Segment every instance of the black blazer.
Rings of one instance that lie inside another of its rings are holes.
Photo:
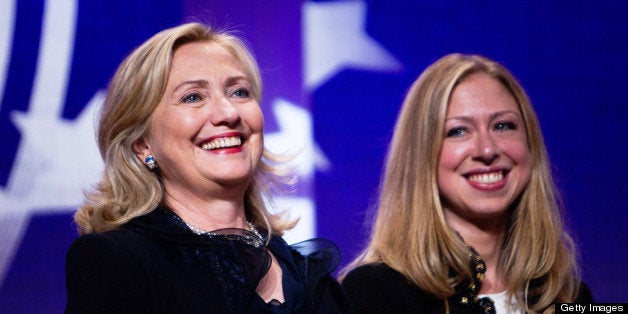
[[[411,283],[400,273],[385,264],[368,264],[356,268],[349,272],[342,282],[343,286],[354,308],[357,313],[445,313],[445,306],[443,300],[428,294],[415,285]],[[484,313],[483,309],[476,304],[462,304],[450,301],[449,306],[450,313]],[[578,302],[594,302],[591,293],[586,285],[582,285]]]
[[[339,263],[339,252],[334,243],[321,239],[316,239],[300,245],[305,255],[289,246],[280,238],[273,235],[268,246],[255,247],[242,241],[233,240],[234,236],[200,236],[192,233],[172,211],[159,207],[149,214],[132,220],[120,229],[108,232],[89,234],[77,238],[68,250],[66,261],[67,313],[262,313],[270,311],[301,313],[346,313],[349,308],[346,296],[335,279],[329,275]],[[281,306],[266,304],[255,292],[256,286],[267,271],[270,264],[270,257],[267,250],[271,251],[282,267],[284,291],[286,302]]]

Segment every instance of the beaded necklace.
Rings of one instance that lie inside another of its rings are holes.
[[[205,230],[192,225],[184,221],[185,225],[194,233],[198,235],[218,235],[219,233],[214,232]],[[263,239],[261,235],[252,223],[247,221],[247,224],[251,232],[261,239]]]

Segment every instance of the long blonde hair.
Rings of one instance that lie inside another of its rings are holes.
[[[444,299],[454,294],[454,286],[465,277],[470,277],[468,249],[446,222],[437,184],[437,167],[442,144],[446,112],[453,89],[471,73],[484,72],[502,83],[512,94],[518,103],[525,125],[532,162],[530,182],[512,208],[499,261],[500,273],[504,274],[510,292],[527,311],[553,311],[553,302],[570,302],[576,297],[580,281],[574,243],[564,228],[560,212],[560,203],[552,178],[549,161],[538,120],[526,93],[511,73],[499,64],[482,56],[451,54],[442,58],[426,69],[412,85],[403,103],[395,128],[391,145],[388,152],[380,188],[376,214],[369,243],[360,255],[344,270],[343,274],[358,266],[371,263],[384,263],[403,274],[407,279],[428,293]],[[448,275],[451,267],[459,276],[453,280]]]
[[[182,45],[191,42],[210,42],[218,44],[227,49],[242,66],[252,85],[254,97],[260,104],[262,87],[258,65],[249,49],[241,39],[224,31],[218,31],[199,23],[188,23],[159,32],[134,50],[119,66],[109,85],[108,94],[100,113],[97,135],[98,147],[105,164],[103,176],[95,191],[87,192],[85,202],[73,216],[81,234],[106,231],[115,229],[133,218],[146,214],[155,209],[162,200],[164,193],[158,172],[151,172],[135,154],[132,148],[133,143],[148,132],[149,118],[157,106],[165,90],[171,62],[175,50]],[[265,202],[272,199],[271,192],[287,183],[289,173],[276,162],[280,159],[265,149],[254,175],[253,181],[245,193],[245,205],[247,218],[256,225],[267,229],[269,233],[280,234],[294,226],[294,222],[285,220],[282,214],[271,214],[268,210]]]

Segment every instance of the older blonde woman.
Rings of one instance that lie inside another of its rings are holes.
[[[263,149],[263,117],[259,104],[261,97],[261,78],[254,58],[240,39],[197,23],[190,23],[162,31],[133,51],[121,64],[111,82],[98,127],[98,145],[105,164],[103,179],[74,216],[81,235],[69,248],[66,265],[68,302],[65,313],[330,313],[347,311],[348,306],[338,283],[329,275],[338,263],[338,250],[332,242],[320,240],[299,246],[307,250],[300,252],[286,244],[279,236],[294,224],[268,212],[264,200],[270,197],[270,185],[281,182],[271,155]]]
[[[381,184],[376,216],[369,244],[346,270],[342,284],[359,313],[475,312],[480,313],[552,312],[554,302],[591,301],[590,292],[581,284],[573,240],[564,229],[548,159],[537,117],[525,92],[509,71],[495,62],[481,56],[453,54],[442,58],[426,69],[412,85],[401,110],[387,157],[385,172]]]

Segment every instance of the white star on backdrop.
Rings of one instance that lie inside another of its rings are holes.
[[[282,99],[276,99],[273,103],[273,112],[279,127],[280,132],[265,134],[265,146],[272,152],[284,156],[292,157],[289,163],[291,167],[295,169],[301,181],[312,181],[315,170],[324,171],[330,168],[330,162],[314,140],[312,132],[312,120],[310,111]],[[294,243],[308,239],[315,235],[315,203],[311,195],[278,196],[271,205],[275,211],[288,210],[292,216],[300,218],[297,227],[285,233],[284,238],[288,243]]]
[[[334,2],[304,2],[303,26],[302,30],[305,41],[304,57],[305,63],[305,85],[308,90],[313,90],[332,77],[339,71],[345,68],[355,68],[364,70],[385,71],[397,71],[402,69],[402,64],[377,42],[368,35],[365,30],[366,4],[362,1],[338,1]]]
[[[44,5],[44,11],[38,60],[28,113],[13,112],[12,117],[13,122],[21,132],[22,138],[15,158],[15,162],[5,189],[0,190],[0,227],[3,231],[2,237],[3,243],[0,247],[0,285],[3,281],[7,270],[25,231],[32,213],[44,211],[49,212],[58,205],[67,205],[76,204],[81,190],[76,190],[77,185],[88,183],[83,181],[77,182],[77,178],[83,178],[85,172],[99,168],[92,166],[83,169],[80,158],[93,155],[90,151],[94,138],[85,138],[94,134],[91,121],[85,122],[87,109],[76,122],[72,123],[58,118],[62,111],[74,44],[75,25],[78,9],[76,1],[60,1],[48,0]]]
[[[300,177],[308,179],[312,178],[315,169],[321,171],[329,170],[330,162],[315,142],[312,132],[313,131],[312,120],[310,112],[303,108],[282,99],[276,99],[273,103],[273,112],[278,124],[280,131],[276,133],[272,133],[265,136],[267,147],[272,151],[281,154],[294,155],[295,157],[292,162]]]

